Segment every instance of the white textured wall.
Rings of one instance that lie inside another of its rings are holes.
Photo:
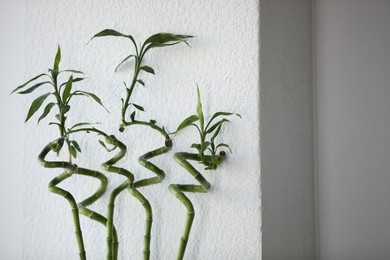
[[[292,1],[278,0],[261,0],[260,30],[261,40],[260,60],[261,64],[261,146],[262,200],[263,210],[262,225],[263,229],[262,238],[262,254],[264,259],[276,260],[283,259],[310,260],[314,259],[314,208],[313,175],[313,141],[312,128],[313,124],[312,115],[313,108],[312,97],[312,73],[311,0],[296,0]]]
[[[318,157],[320,232],[321,260],[372,259],[379,260],[390,259],[390,210],[389,203],[390,191],[389,187],[390,181],[390,117],[390,1],[375,0],[371,1],[318,0],[316,9],[317,37]]]
[[[134,172],[136,177],[152,175],[137,164],[136,158],[143,153],[162,145],[163,141],[157,133],[141,127],[134,127],[121,134],[117,131],[121,96],[125,93],[121,82],[129,80],[129,69],[113,75],[114,66],[129,52],[130,43],[123,39],[99,39],[85,46],[89,38],[95,33],[105,28],[113,28],[125,33],[132,33],[139,42],[149,35],[161,31],[192,34],[198,36],[191,41],[192,49],[182,45],[156,50],[147,55],[145,62],[154,68],[157,76],[142,75],[147,89],[137,89],[135,97],[146,109],[145,118],[155,118],[172,131],[183,118],[195,112],[196,102],[195,83],[200,85],[205,113],[223,110],[231,110],[242,114],[243,120],[236,119],[223,130],[223,141],[231,144],[234,153],[218,171],[205,174],[214,187],[209,194],[190,195],[197,212],[187,251],[187,259],[257,259],[261,258],[259,131],[259,65],[258,61],[259,45],[259,10],[258,1],[231,1],[227,0],[207,1],[178,0],[172,1],[69,1],[26,0],[26,45],[25,78],[35,75],[51,66],[57,43],[61,44],[63,56],[62,68],[82,69],[90,79],[79,85],[98,94],[112,113],[107,114],[90,100],[81,98],[73,104],[69,122],[82,121],[102,121],[101,128],[116,135],[128,145],[129,152],[122,165]],[[24,215],[23,220],[24,236],[23,259],[77,259],[77,250],[69,208],[65,199],[47,192],[47,183],[60,171],[43,169],[36,162],[36,156],[47,143],[56,137],[56,129],[42,123],[38,128],[34,121],[25,126],[24,195]],[[185,208],[167,190],[168,183],[192,183],[193,179],[172,160],[173,152],[186,150],[197,137],[195,132],[191,130],[176,137],[175,146],[170,154],[159,157],[154,161],[166,171],[167,176],[163,184],[142,189],[145,196],[149,198],[154,210],[154,220],[152,246],[152,259],[174,259],[185,220]],[[116,220],[120,241],[120,254],[122,259],[141,259],[144,211],[141,205],[126,192],[118,198]],[[81,216],[87,253],[90,259],[105,259],[105,228]],[[94,135],[78,137],[84,153],[76,160],[77,164],[95,169],[110,156],[99,147]],[[94,191],[98,184],[93,180],[75,176],[61,186],[73,192],[78,201]],[[108,194],[92,208],[103,214],[106,210]],[[123,180],[108,173],[111,181],[108,192]]]

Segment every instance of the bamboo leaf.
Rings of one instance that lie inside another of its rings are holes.
[[[94,94],[89,92],[79,90],[74,92],[77,96],[79,94],[88,96],[95,100],[98,104],[100,104],[109,114],[109,112],[105,106],[103,104],[100,98]]]
[[[55,71],[59,71],[59,66],[61,58],[61,52],[59,44],[58,47],[54,62],[53,69]]]
[[[26,122],[28,121],[41,106],[42,104],[49,95],[51,95],[51,93],[47,93],[45,94],[44,94],[35,99],[32,103],[32,105],[31,105],[26,118],[25,121]]]
[[[133,106],[137,109],[141,111],[145,111],[143,107],[139,105],[132,103]]]
[[[224,143],[220,143],[222,144],[218,144],[216,148],[217,149],[220,147],[224,147],[228,148],[231,153],[232,153],[232,151],[230,147],[228,147],[230,146]]]
[[[219,125],[224,123],[225,122],[230,122],[229,120],[224,118],[224,119],[221,120],[216,123],[207,130],[206,133],[208,133],[208,134],[213,132]]]
[[[170,46],[178,44],[182,42],[189,46],[187,42],[188,39],[193,37],[194,36],[186,35],[180,35],[168,33],[159,33],[149,37],[145,42],[143,46],[144,49],[145,47],[144,53],[146,53],[149,49],[153,48],[160,47]]]
[[[198,152],[201,153],[201,144],[193,143],[191,146],[191,148],[193,148],[197,149]]]
[[[216,142],[214,141],[216,137],[217,137],[221,130],[223,123],[223,122],[227,122],[225,121],[221,121],[221,122],[218,126],[214,134],[211,139],[211,141],[213,144]]]
[[[71,155],[75,158],[77,158],[77,150],[75,149],[76,148],[71,145],[69,147],[69,148]]]
[[[78,77],[79,78],[75,78],[72,80],[72,84],[83,80],[86,78],[82,78]],[[60,90],[61,90],[63,86],[67,84],[67,82],[65,82],[60,85]]]
[[[192,115],[190,116],[184,120],[183,121],[178,127],[176,131],[174,132],[175,134],[181,130],[187,127],[192,124],[198,120],[199,120],[199,117],[196,115]]]
[[[144,81],[143,81],[139,79],[138,78],[137,82],[142,85],[145,86],[145,85]]]
[[[43,73],[41,74],[40,74],[34,77],[23,84],[14,89],[10,94],[12,94],[24,87],[31,82],[43,76],[47,76],[47,74]]]
[[[66,102],[70,94],[72,87],[73,80],[73,76],[70,76],[69,79],[66,84],[63,92],[63,97],[62,95],[63,102]]]
[[[119,63],[119,65],[117,65],[116,69],[115,67],[115,71],[116,73],[119,68],[124,62],[132,57],[136,58],[135,57],[137,56],[134,55],[130,55],[128,56]]]
[[[84,122],[80,122],[82,123],[78,123],[72,126],[70,129],[71,130],[77,127],[82,126],[96,124],[101,124],[98,122],[94,123]]]
[[[66,70],[59,71],[61,72],[59,73],[66,72],[67,72],[79,74],[85,74],[81,71],[68,69]]]
[[[72,144],[78,152],[81,152],[81,149],[78,143],[76,142],[78,141],[72,140],[71,142]]]
[[[41,86],[45,84],[49,84],[52,82],[48,81],[44,81],[46,82],[41,82],[34,85],[26,90],[25,90],[17,93],[20,94],[28,94],[32,92]]]
[[[40,116],[38,120],[38,125],[39,123],[39,122],[47,116],[50,112],[53,106],[55,106],[55,103],[52,102],[48,104],[47,105],[44,110],[44,111],[41,116]]]
[[[132,35],[126,35],[112,29],[106,29],[94,35],[90,40],[90,41],[95,38],[98,37],[113,36],[120,37],[124,37],[130,39],[136,48],[136,44],[134,39]]]
[[[134,121],[135,120],[135,116],[136,112],[134,110],[133,112],[130,116],[131,120]]]
[[[206,130],[207,128],[211,123],[214,119],[220,116],[226,116],[235,115],[241,118],[242,118],[240,114],[236,113],[226,112],[218,112],[214,114],[210,120],[207,126],[206,125]]]
[[[197,87],[197,95],[198,99],[197,108],[197,113],[199,118],[201,131],[203,132],[204,130],[204,119],[202,107],[200,96],[200,93],[198,85]]]
[[[153,69],[153,68],[150,67],[145,65],[145,66],[140,67],[141,70],[143,70],[147,72],[155,75],[155,73]]]

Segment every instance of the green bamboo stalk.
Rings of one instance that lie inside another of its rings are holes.
[[[79,256],[80,260],[86,260],[86,254],[83,241],[82,231],[81,231],[78,208],[76,201],[71,193],[63,189],[56,186],[68,178],[73,174],[74,170],[74,166],[67,162],[63,161],[46,161],[45,158],[50,151],[57,152],[62,148],[64,142],[64,138],[60,138],[45,146],[41,152],[38,157],[38,161],[43,167],[48,168],[64,168],[65,172],[61,174],[56,177],[50,182],[48,187],[50,192],[63,196],[69,203],[71,207],[74,225],[75,233],[78,245],[79,251]]]
[[[126,177],[128,179],[117,187],[111,192],[109,201],[107,219],[108,219],[107,232],[107,260],[116,260],[118,253],[118,243],[109,243],[113,239],[114,233],[114,216],[115,200],[118,195],[124,190],[130,186],[134,179],[133,174],[127,170],[123,168],[112,166],[124,157],[127,151],[127,147],[114,136],[112,135],[105,135],[105,140],[107,143],[119,148],[120,149],[119,153],[109,160],[101,165],[101,168],[106,171],[116,173]]]
[[[172,194],[179,200],[180,200],[187,210],[187,215],[185,227],[181,239],[177,257],[177,260],[182,260],[184,256],[190,233],[192,225],[195,215],[195,211],[192,203],[189,199],[183,192],[203,193],[207,193],[210,188],[211,188],[211,184],[204,178],[202,174],[193,167],[187,160],[192,160],[202,162],[209,160],[213,160],[211,156],[203,155],[203,159],[200,154],[195,154],[183,152],[179,152],[174,154],[174,158],[177,163],[191,174],[201,185],[196,185],[188,184],[184,185],[178,184],[173,184],[169,185],[169,189]],[[224,159],[226,155],[225,153],[221,153],[220,155],[216,157],[220,162]]]

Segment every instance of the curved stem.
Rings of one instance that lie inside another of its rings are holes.
[[[182,235],[179,249],[177,257],[178,260],[182,260],[184,256],[190,233],[192,225],[195,215],[195,211],[192,203],[189,199],[183,192],[203,193],[207,193],[211,186],[209,182],[204,178],[202,174],[193,167],[187,160],[202,161],[201,155],[182,152],[174,153],[174,158],[176,162],[186,170],[198,181],[200,185],[196,185],[188,184],[184,185],[178,184],[173,184],[169,185],[169,191],[179,200],[180,200],[187,210],[187,215],[185,227]],[[225,156],[218,156],[218,160],[223,160]],[[204,159],[210,159],[209,156],[204,156],[203,160]]]
[[[134,175],[125,169],[113,166],[116,163],[124,157],[126,153],[127,149],[125,145],[113,136],[106,136],[106,142],[115,146],[119,148],[120,152],[112,158],[106,162],[102,164],[101,168],[106,171],[116,173],[127,177],[127,180],[117,187],[111,192],[109,201],[107,219],[107,260],[116,260],[117,258],[119,245],[118,241],[112,241],[115,239],[114,218],[114,214],[115,200],[118,195],[124,190],[131,185],[134,179]]]
[[[74,225],[75,233],[78,245],[79,251],[79,256],[80,260],[86,260],[86,254],[84,246],[83,238],[80,224],[79,215],[77,204],[72,194],[65,190],[56,186],[63,181],[73,175],[74,170],[74,166],[64,161],[46,161],[45,158],[50,151],[56,152],[62,147],[63,143],[63,138],[59,138],[45,146],[41,153],[38,155],[38,160],[41,165],[46,168],[62,168],[66,171],[56,177],[50,182],[48,187],[50,192],[63,196],[69,203],[71,207]]]

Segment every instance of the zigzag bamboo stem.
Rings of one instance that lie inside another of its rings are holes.
[[[38,160],[41,165],[46,168],[64,168],[65,172],[61,174],[56,177],[50,182],[48,186],[50,192],[63,196],[69,203],[71,207],[74,225],[75,233],[78,245],[79,251],[79,256],[80,260],[86,260],[86,255],[81,228],[80,225],[79,214],[77,204],[74,198],[71,193],[67,191],[55,186],[63,181],[73,175],[74,166],[69,163],[64,161],[60,161],[50,162],[45,160],[46,155],[51,151],[56,152],[60,150],[64,142],[64,138],[60,138],[45,146],[39,155]]]
[[[204,156],[201,159],[201,155],[182,152],[174,153],[174,158],[176,162],[190,173],[201,185],[196,185],[188,184],[184,185],[178,184],[173,184],[169,185],[169,189],[172,194],[179,200],[180,200],[187,210],[187,215],[185,227],[182,235],[179,249],[177,257],[177,260],[182,260],[184,256],[190,233],[192,225],[195,215],[195,211],[192,203],[189,199],[183,192],[207,193],[211,186],[209,182],[186,160],[200,161],[211,160],[211,156]],[[217,157],[218,160],[222,161],[225,157],[224,153],[223,155]]]
[[[56,162],[49,162],[44,160],[49,151],[58,151],[62,146],[63,142],[63,138],[60,138],[46,146],[39,156],[38,159],[43,166],[47,168],[63,168],[67,169],[66,172],[55,178],[49,183],[49,190],[54,193],[62,195],[70,198],[71,201],[67,200],[71,203],[75,226],[80,226],[79,221],[79,213],[106,226],[107,224],[107,219],[100,214],[87,208],[89,206],[102,197],[106,190],[108,183],[107,177],[100,172],[78,167],[78,166],[64,161]],[[72,195],[68,192],[60,188],[56,187],[59,183],[73,175],[74,174],[78,174],[90,177],[96,178],[100,181],[100,185],[95,193],[77,204]],[[80,231],[76,231],[76,234],[79,246],[82,246],[84,253],[80,252],[83,257],[79,257],[86,260],[85,255],[84,245],[81,233],[81,229],[79,228]],[[114,226],[113,229],[113,243],[118,243],[117,234]]]
[[[127,169],[112,166],[124,157],[126,153],[127,149],[125,145],[113,136],[106,136],[106,142],[120,149],[119,153],[112,158],[106,162],[102,164],[101,168],[106,171],[116,173],[121,175],[127,177],[127,180],[120,185],[114,189],[110,195],[107,218],[108,219],[107,232],[107,260],[116,260],[118,252],[118,243],[112,244],[109,242],[112,240],[114,233],[113,222],[114,224],[114,214],[115,200],[118,195],[124,190],[131,185],[134,179],[133,174],[126,170]]]

